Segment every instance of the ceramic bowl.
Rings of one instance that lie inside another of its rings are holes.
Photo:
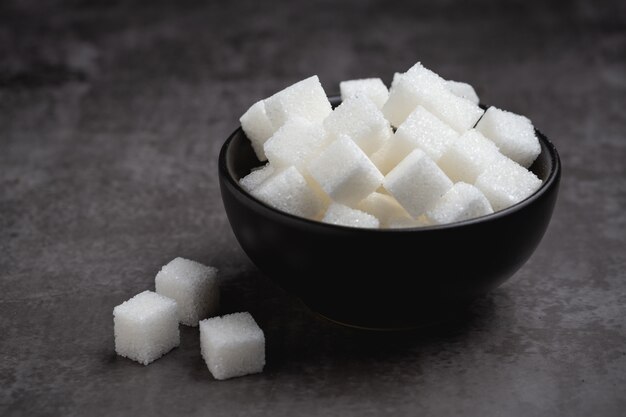
[[[549,225],[558,194],[561,166],[556,147],[540,132],[536,131],[541,147],[541,154],[530,168],[543,182],[542,186],[527,199],[509,208],[476,219],[444,225],[416,228],[390,229],[364,229],[327,224],[294,216],[278,210],[256,199],[239,185],[239,180],[253,168],[262,165],[256,157],[244,132],[238,127],[223,144],[219,157],[219,181],[223,203],[234,235],[247,255],[260,270],[288,292],[297,297],[313,311],[335,322],[370,329],[401,329],[422,326],[442,320],[461,307],[498,286],[515,274],[533,254]],[[335,107],[340,98],[329,97]]]

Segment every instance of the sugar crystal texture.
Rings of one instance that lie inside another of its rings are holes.
[[[480,101],[478,96],[474,88],[470,84],[462,82],[450,80],[446,80],[446,88],[454,94],[459,97],[466,99],[475,104],[478,105]]]
[[[415,219],[409,215],[404,215],[390,218],[387,223],[386,228],[393,229],[409,228],[413,228],[429,226],[430,224],[424,214]]]
[[[268,138],[273,134],[275,130],[266,113],[264,101],[258,101],[249,108],[240,118],[241,125],[244,132],[250,141],[253,149],[257,157],[260,161],[265,161],[266,159],[263,149],[263,145]]]
[[[297,116],[307,119],[312,122],[321,122],[331,113],[332,109],[331,105],[321,84],[318,77],[315,75],[291,85],[264,100],[266,113],[275,130],[281,127],[292,117]]]
[[[218,310],[220,296],[217,278],[218,269],[192,260],[177,257],[161,268],[155,278],[155,287],[157,293],[175,300],[177,304],[178,318],[180,323],[190,326],[197,326],[200,320],[215,314]]]
[[[251,194],[260,200],[278,209],[297,216],[312,218],[316,217],[325,207],[324,203],[304,177],[293,165],[273,175],[251,192]]]
[[[443,78],[433,71],[423,66],[422,62],[418,62],[408,69],[404,75],[413,76],[426,80],[430,83],[435,84],[439,84],[443,85],[445,82]]]
[[[433,72],[425,68],[418,63],[403,75],[391,88],[389,98],[383,108],[383,112],[392,125],[398,127],[418,105],[421,105],[460,133],[474,126],[484,112],[480,107],[468,100],[455,95],[447,89],[445,80]]]
[[[391,137],[393,132],[389,123],[385,118],[383,114],[369,98],[361,96],[348,98],[340,104],[324,121],[324,127],[335,139],[342,135],[348,135],[368,156],[378,149]]]
[[[263,182],[271,176],[275,171],[273,165],[272,167],[269,163],[264,166],[252,169],[249,174],[240,179],[239,183],[245,190],[249,192],[256,188]]]
[[[180,343],[179,326],[176,301],[151,291],[143,291],[113,309],[114,323],[115,351],[120,355],[146,365],[161,357]]]
[[[379,220],[380,224],[380,227],[386,227],[391,219],[406,217],[411,217],[402,206],[392,196],[378,192],[373,192],[357,204],[356,208],[370,214]]]
[[[349,98],[363,96],[368,98],[380,109],[382,108],[388,97],[389,93],[387,88],[380,78],[365,78],[361,79],[358,79],[343,81],[339,83],[342,102]]]
[[[417,63],[405,73],[395,73],[391,86],[388,99],[382,109],[383,113],[393,126],[398,127],[421,102],[419,93],[413,84],[421,81],[420,86],[434,88],[439,87],[443,87],[445,80],[436,74]]]
[[[427,212],[426,215],[431,224],[444,224],[462,221],[493,213],[493,209],[484,194],[477,188],[470,184],[460,182],[456,182],[451,189],[442,196],[432,209]]]
[[[385,228],[392,229],[410,228],[415,227],[420,227],[421,225],[420,221],[415,219],[409,215],[405,216],[391,218],[386,224]]]
[[[391,88],[393,88],[398,82],[402,77],[404,75],[403,73],[395,72],[393,76],[391,84]]]
[[[328,207],[322,221],[323,222],[331,224],[355,227],[364,228],[378,228],[380,224],[379,220],[375,216],[360,210],[349,207],[339,203],[331,203]]]
[[[453,183],[436,164],[421,149],[415,149],[384,177],[383,185],[396,199],[410,215],[416,218],[424,213],[452,187]]]
[[[534,193],[541,186],[542,181],[533,173],[509,158],[504,157],[499,159],[482,173],[478,177],[475,183],[476,187],[481,190],[490,202],[495,211],[501,210],[511,206],[525,199]]]
[[[494,142],[499,148],[501,153],[505,155],[519,164],[527,168],[531,165],[540,153],[541,149],[539,142],[535,134],[535,130],[531,121],[527,117],[493,107],[489,107],[481,119],[476,126],[476,130],[480,131],[483,135]]]
[[[265,337],[263,332],[249,312],[240,312],[207,319],[200,321],[200,340],[201,354],[214,378],[221,380],[262,372],[265,365]]]
[[[450,144],[460,136],[456,131],[421,106],[418,106],[398,128],[393,136],[383,146],[379,151],[372,155],[372,159],[383,174],[387,173],[414,149],[419,148],[425,152],[433,161],[438,161]]]
[[[314,179],[333,200],[350,206],[354,205],[374,191],[382,184],[383,176],[359,146],[346,135],[342,135],[329,145],[316,157],[312,160],[308,167],[309,172]]]
[[[305,175],[304,173],[303,175],[307,183],[314,193],[316,197],[321,208],[317,215],[309,217],[310,219],[319,220],[324,213],[325,210],[332,201],[329,195],[323,190],[319,184],[307,171]]]
[[[466,183],[473,184],[479,174],[492,164],[496,159],[503,157],[494,144],[475,129],[471,129],[463,134],[448,147],[442,156],[438,161],[439,165],[448,176],[455,182],[461,181]]]
[[[420,92],[420,96],[423,106],[457,131],[461,133],[473,127],[480,118],[484,112],[480,107],[468,100],[455,95],[445,88],[437,86],[435,88],[419,87],[425,83],[422,81],[418,81],[413,84]]]
[[[318,153],[325,146],[330,142],[329,137],[321,124],[311,122],[301,117],[297,116],[289,120],[268,139],[264,145],[264,151],[270,163],[275,169],[279,169],[294,166],[302,173],[306,173],[306,166],[310,159]]]

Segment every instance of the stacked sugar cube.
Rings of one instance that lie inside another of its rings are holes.
[[[219,270],[191,260],[178,257],[162,267],[155,277],[156,292],[144,291],[115,307],[113,311],[114,321],[115,351],[120,355],[146,365],[156,360],[180,344],[179,323],[190,326],[199,326],[201,352],[209,370],[215,379],[225,379],[255,373],[262,372],[265,364],[265,340],[264,333],[247,311],[216,317],[219,305],[219,288],[216,277]]]
[[[519,203],[537,190],[542,182],[529,168],[540,153],[541,148],[531,121],[525,117],[494,107],[482,110],[475,90],[470,84],[445,79],[418,62],[405,72],[395,74],[389,90],[379,77],[343,81],[339,84],[342,102],[333,109],[317,76],[306,78],[251,106],[239,120],[259,160],[259,166],[240,180],[241,186],[252,195],[266,204],[290,214],[335,225],[369,228],[417,227],[462,221],[493,213]]]

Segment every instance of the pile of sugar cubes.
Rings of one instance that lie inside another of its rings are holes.
[[[340,82],[341,104],[333,109],[317,76],[306,78],[251,106],[240,118],[241,125],[259,160],[259,166],[240,180],[241,186],[252,195],[265,203],[290,214],[337,225],[371,228],[417,227],[457,222],[489,214],[516,204],[533,194],[543,182],[528,169],[540,153],[540,145],[533,125],[527,117],[493,107],[483,110],[473,87],[467,83],[446,80],[418,62],[406,72],[395,74],[389,90],[379,77]]]
[[[115,349],[118,354],[146,365],[161,357],[180,344],[179,323],[189,326],[199,326],[201,353],[213,377],[220,380],[249,374],[262,372],[265,364],[265,335],[248,311],[216,316],[219,305],[219,287],[217,279],[218,269],[188,259],[176,258],[160,269],[155,278],[155,292],[147,290],[138,294],[113,309],[114,323]]]

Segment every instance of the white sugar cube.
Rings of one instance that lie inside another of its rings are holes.
[[[472,185],[458,181],[452,188],[445,193],[432,209],[425,213],[431,224],[444,224],[466,220],[493,213],[493,209],[484,194],[477,188]]]
[[[341,135],[348,135],[368,156],[378,149],[391,137],[393,132],[389,123],[385,118],[383,114],[369,98],[361,96],[348,98],[340,104],[324,121],[324,126],[330,135],[337,139]]]
[[[305,118],[312,122],[321,122],[331,113],[332,107],[320,82],[318,76],[315,75],[300,81],[284,89],[264,100],[266,113],[275,130],[284,125],[288,119],[297,116]]]
[[[342,102],[353,97],[363,96],[368,97],[380,110],[388,98],[388,89],[380,78],[366,78],[362,79],[354,79],[340,82],[340,91]]]
[[[305,167],[311,157],[315,156],[322,148],[330,142],[329,137],[320,123],[313,123],[303,118],[297,116],[289,120],[268,139],[264,145],[264,151],[271,165],[276,169],[281,169],[291,166],[295,166],[298,170],[304,174],[306,173]]]
[[[327,223],[346,226],[365,228],[378,228],[380,224],[378,219],[372,215],[363,211],[349,207],[339,203],[331,203],[328,207],[326,212],[321,221]]]
[[[398,82],[402,77],[405,74],[403,73],[395,72],[393,76],[391,84],[391,88],[393,88]]]
[[[329,195],[323,190],[319,184],[308,172],[303,175],[307,182],[307,183],[314,193],[322,209],[314,216],[309,218],[316,220],[320,220],[328,206],[332,201]]]
[[[377,192],[373,192],[357,204],[356,208],[362,211],[370,214],[379,220],[380,224],[380,227],[386,227],[391,219],[406,217],[411,217],[402,206],[390,195]]]
[[[240,179],[239,183],[246,191],[250,192],[257,187],[268,178],[275,172],[274,168],[269,163],[264,166],[252,169],[249,174]]]
[[[416,77],[427,81],[431,84],[436,85],[444,85],[445,81],[443,78],[433,71],[423,66],[420,61],[416,63],[403,74],[412,77]]]
[[[422,104],[421,100],[420,89],[425,88],[443,88],[445,80],[436,74],[417,63],[405,73],[395,73],[393,79],[388,99],[382,109],[383,113],[393,126],[398,127],[418,105]]]
[[[214,378],[221,380],[262,372],[265,365],[265,337],[263,331],[248,312],[241,312],[210,318],[200,322],[200,340],[201,354]]]
[[[448,176],[455,182],[461,181],[472,184],[474,183],[478,175],[482,172],[498,158],[504,157],[498,151],[497,147],[491,141],[487,139],[479,132],[472,128],[450,144],[438,162],[439,165]]]
[[[456,140],[459,136],[457,132],[433,114],[421,106],[418,106],[398,128],[395,134],[395,143],[399,145],[398,150],[406,156],[409,152],[418,147],[422,150],[432,159],[436,162],[440,159],[449,144]]]
[[[375,152],[368,156],[372,162],[383,175],[385,175],[392,169],[394,165],[393,160],[394,152],[392,141],[393,143],[393,136],[387,141]]]
[[[390,192],[409,214],[416,218],[428,210],[444,194],[453,186],[452,182],[437,165],[421,149],[415,149],[384,177],[383,186]]]
[[[176,302],[169,298],[150,291],[145,291],[115,307],[113,311],[114,323],[115,351],[120,355],[146,365],[159,358],[175,347],[179,346],[180,341],[178,316]]]
[[[475,186],[481,190],[490,202],[495,211],[501,210],[520,202],[531,195],[541,186],[542,182],[535,174],[508,158],[504,157],[499,159],[478,176]]]
[[[384,145],[384,149],[372,156],[372,160],[383,173],[387,173],[414,149],[419,148],[425,152],[433,161],[438,161],[449,145],[460,136],[457,132],[434,115],[419,105],[398,128],[392,138]]]
[[[433,89],[422,89],[423,94],[422,97],[423,106],[460,133],[472,128],[480,118],[484,112],[479,106],[466,99],[456,96],[448,90],[437,87]]]
[[[404,215],[390,218],[387,223],[386,228],[393,229],[410,228],[423,227],[431,225],[430,224],[424,214],[415,219],[409,215]]]
[[[478,105],[480,101],[478,96],[474,88],[470,84],[451,80],[447,80],[446,85],[447,89],[457,96],[468,100],[477,105]]]
[[[273,175],[256,188],[251,191],[251,194],[260,200],[278,209],[294,215],[310,218],[314,218],[325,208],[325,204],[297,168],[291,166]]]
[[[539,142],[535,134],[535,130],[531,121],[526,117],[494,107],[489,107],[475,128],[481,132],[484,136],[493,141],[499,148],[501,153],[528,169],[540,153],[541,149]]]
[[[197,326],[199,321],[216,313],[219,307],[219,288],[217,280],[218,269],[194,261],[178,257],[162,267],[155,277],[155,287],[157,293],[175,300],[177,304],[178,318],[180,323],[190,326]]]
[[[375,190],[382,184],[383,176],[359,146],[346,135],[342,135],[330,144],[317,156],[311,161],[308,167],[309,172],[314,179],[329,196],[335,201],[351,206],[357,203]]]
[[[273,134],[275,130],[266,113],[264,101],[258,101],[249,108],[240,118],[241,125],[244,132],[250,141],[253,149],[257,157],[260,161],[265,161],[266,159],[263,149],[263,145],[268,138]]]
[[[389,97],[383,108],[383,112],[392,125],[398,127],[418,105],[421,105],[457,131],[462,132],[473,127],[482,115],[484,111],[478,106],[470,101],[455,95],[447,89],[445,82],[442,78],[427,69],[421,67],[407,71],[391,89]]]

